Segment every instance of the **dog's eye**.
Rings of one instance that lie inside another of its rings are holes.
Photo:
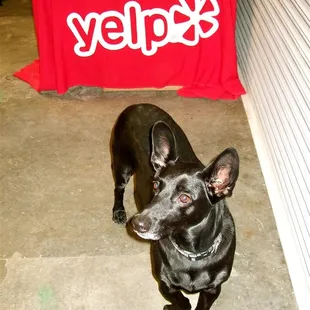
[[[186,204],[191,202],[191,197],[185,194],[183,194],[179,196],[179,200],[183,203]]]
[[[154,191],[157,191],[159,188],[160,183],[158,181],[154,181],[153,183],[153,187]]]

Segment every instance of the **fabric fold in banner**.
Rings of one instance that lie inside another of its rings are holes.
[[[30,84],[30,86],[36,90],[37,91],[41,91],[40,86],[40,81],[39,64],[39,60],[35,60],[34,62],[28,65],[15,73],[14,76]]]
[[[17,72],[15,76],[27,82],[38,91],[55,90],[59,93],[64,93],[72,86],[93,86],[107,88],[161,88],[167,86],[181,86],[178,95],[189,97],[205,97],[213,99],[235,99],[245,92],[238,78],[235,35],[236,0],[159,0],[155,2],[146,1],[101,1],[97,0],[90,2],[79,0],[73,2],[56,0],[33,0],[34,18],[40,59]]]

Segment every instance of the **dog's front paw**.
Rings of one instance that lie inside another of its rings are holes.
[[[113,216],[112,218],[115,223],[120,224],[125,224],[127,220],[127,218],[125,210],[117,210],[113,212]]]
[[[163,309],[164,310],[191,310],[191,307],[183,308],[177,307],[179,306],[171,305],[165,305]]]
[[[165,305],[163,309],[164,310],[177,310],[177,308],[176,308],[172,305]]]

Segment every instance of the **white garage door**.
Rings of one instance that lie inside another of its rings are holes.
[[[237,27],[237,48],[238,52],[240,77],[248,93],[243,99],[268,190],[284,252],[298,304],[300,309],[310,309],[310,171],[310,68],[310,30],[309,23],[310,13],[309,0],[238,0]]]

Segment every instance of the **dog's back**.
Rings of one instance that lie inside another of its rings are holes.
[[[112,140],[112,148],[120,155],[129,156],[130,160],[134,161],[135,169],[139,170],[152,169],[149,158],[151,153],[151,130],[154,124],[159,121],[165,122],[171,129],[175,135],[177,146],[183,151],[179,153],[180,160],[187,162],[199,162],[186,136],[183,131],[168,113],[156,106],[145,103],[140,104],[132,105],[125,109],[120,115],[114,127],[114,137]],[[122,147],[122,153],[117,149],[120,144]]]

